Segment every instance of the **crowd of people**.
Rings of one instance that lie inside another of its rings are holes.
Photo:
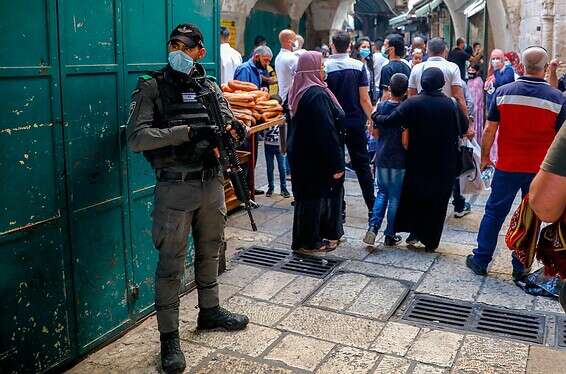
[[[368,229],[362,241],[369,246],[374,246],[383,221],[388,217],[383,240],[386,247],[401,244],[400,232],[409,233],[406,244],[432,252],[438,248],[451,198],[456,219],[471,213],[471,204],[462,193],[463,143],[475,143],[481,150],[476,177],[491,181],[491,191],[479,229],[477,248],[467,257],[467,266],[476,274],[485,275],[495,250],[502,225],[509,213],[518,191],[526,196],[552,142],[557,139],[546,163],[536,180],[538,191],[548,188],[551,179],[563,190],[551,193],[554,203],[551,217],[543,212],[550,198],[539,191],[531,202],[535,211],[545,219],[565,221],[564,128],[562,124],[566,118],[565,76],[558,78],[559,61],[552,59],[543,47],[529,47],[520,53],[493,49],[487,56],[479,43],[468,44],[460,37],[451,51],[443,38],[414,37],[408,47],[402,35],[392,34],[373,42],[364,37],[353,42],[350,33],[340,31],[332,34],[330,46],[324,44],[312,51],[306,51],[292,30],[282,30],[279,37],[282,48],[275,58],[275,70],[279,96],[287,112],[286,149],[276,149],[280,131],[267,136],[266,149],[270,197],[273,192],[273,155],[277,156],[280,175],[290,174],[295,202],[292,250],[305,254],[332,251],[339,245],[346,215],[344,196],[344,177],[348,167],[356,174],[368,212]],[[257,46],[248,62],[236,69],[235,78],[254,82],[268,88],[266,69],[273,55],[268,46]],[[513,277],[517,282],[530,272],[514,255],[513,260]],[[281,177],[281,191],[286,191],[285,178]],[[222,81],[234,78],[227,72]],[[249,71],[246,75],[237,72],[245,69]]]

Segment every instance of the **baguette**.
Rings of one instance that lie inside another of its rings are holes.
[[[233,93],[225,92],[224,95],[228,101],[244,101],[255,102],[255,96],[250,94],[240,93]]]
[[[258,87],[254,84],[249,82],[245,82],[236,80],[232,80],[228,82],[228,86],[235,91],[241,90],[244,91],[253,91],[258,90]]]
[[[231,88],[225,83],[221,85],[221,89],[223,92],[227,92],[231,93],[235,91]]]

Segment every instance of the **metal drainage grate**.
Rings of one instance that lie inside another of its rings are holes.
[[[471,304],[463,303],[457,303],[450,300],[432,297],[424,295],[417,295],[411,304],[403,317],[403,319],[429,323],[444,326],[458,328],[465,328],[471,323],[473,309]]]
[[[558,319],[557,320],[556,328],[557,332],[557,336],[556,337],[557,341],[557,345],[560,347],[566,347],[566,317],[562,317]]]
[[[338,265],[342,262],[340,259],[322,258],[311,256],[302,256],[288,251],[262,247],[253,246],[241,252],[235,257],[235,261],[254,266],[264,267],[279,271],[322,278],[326,277]]]
[[[513,311],[502,308],[497,308],[485,305],[468,303],[457,300],[451,300],[432,296],[417,294],[409,306],[402,318],[406,320],[414,321],[432,325],[478,332],[507,337],[520,340],[542,344],[544,342],[546,317],[542,315],[525,313]],[[564,329],[566,335],[566,323]]]
[[[479,318],[474,325],[473,329],[480,332],[491,333],[516,339],[539,343],[543,343],[544,339],[545,327],[546,320],[545,316],[512,311],[488,306],[481,306]]]

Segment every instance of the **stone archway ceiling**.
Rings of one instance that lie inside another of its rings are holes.
[[[354,6],[355,13],[359,15],[381,15],[394,16],[395,14],[385,0],[357,0]]]

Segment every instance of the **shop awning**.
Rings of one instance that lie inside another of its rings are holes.
[[[414,13],[416,17],[425,17],[443,3],[443,0],[431,0],[415,9],[414,9],[413,13]]]
[[[404,13],[400,15],[392,18],[389,21],[389,25],[392,27],[398,27],[406,24],[410,22],[409,14],[408,13]]]
[[[486,1],[487,0],[474,0],[476,1],[472,1],[470,5],[469,5],[465,8],[464,13],[467,18],[471,17],[485,9]]]

